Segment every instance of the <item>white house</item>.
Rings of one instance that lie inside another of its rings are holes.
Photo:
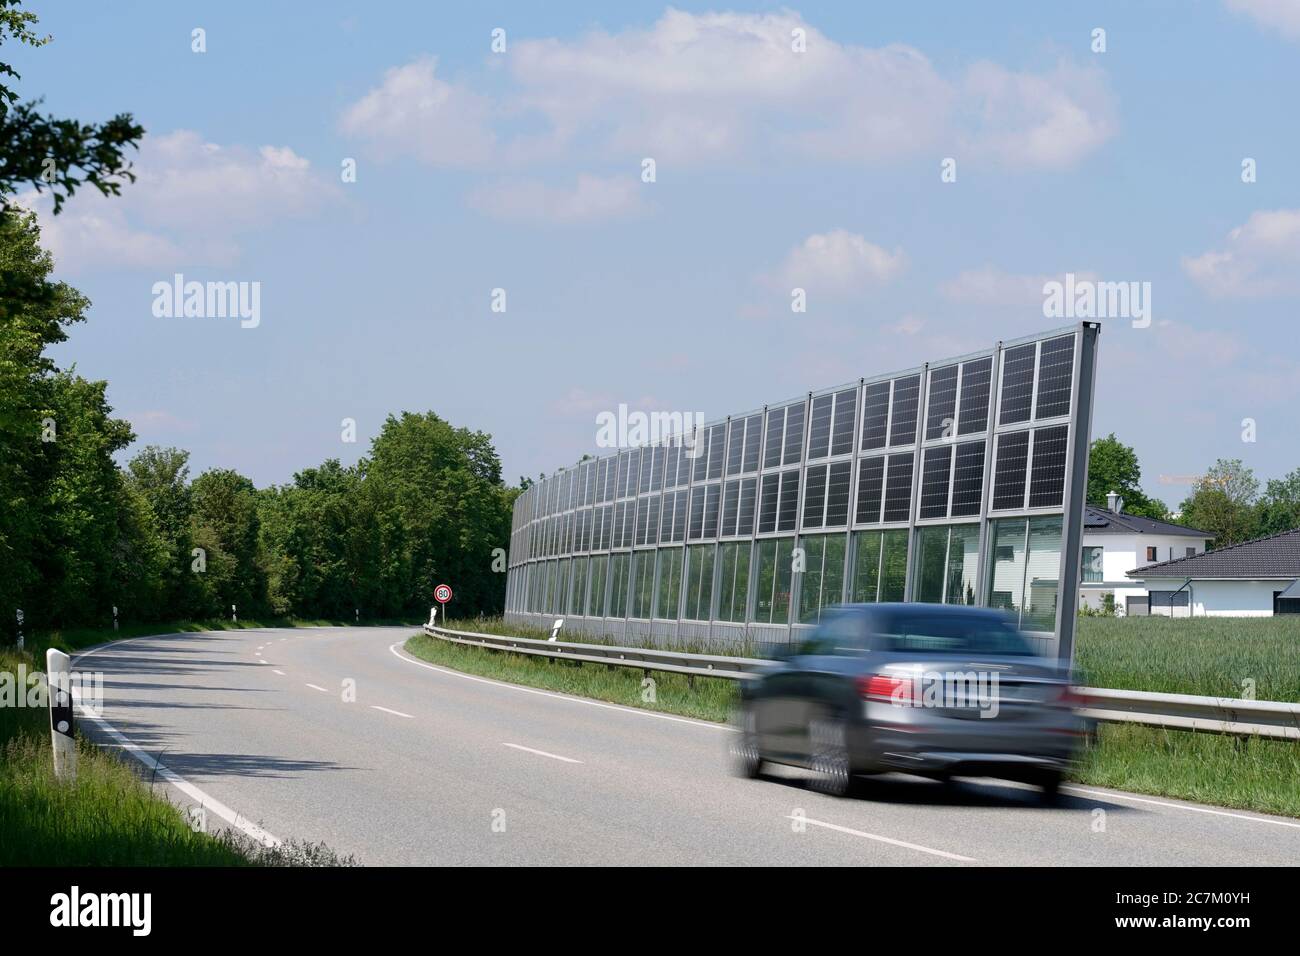
[[[1300,614],[1300,528],[1193,556],[1162,562],[1133,570],[1126,575],[1149,589],[1151,613],[1173,616],[1271,616],[1275,614]]]
[[[1122,512],[1123,499],[1111,492],[1107,497],[1107,508],[1086,506],[1082,538],[1080,605],[1099,610],[1104,606],[1107,595],[1113,595],[1116,613],[1142,615],[1148,614],[1148,592],[1142,581],[1132,580],[1128,573],[1142,566],[1203,553],[1214,536],[1202,531]]]

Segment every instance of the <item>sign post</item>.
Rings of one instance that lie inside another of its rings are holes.
[[[76,772],[76,752],[74,736],[74,720],[70,673],[70,658],[66,653],[50,648],[46,654],[46,668],[55,777],[72,781]]]
[[[443,607],[443,614],[444,626],[447,619],[446,608],[446,604],[452,599],[453,595],[451,587],[445,584],[439,584],[434,591],[435,600]]]

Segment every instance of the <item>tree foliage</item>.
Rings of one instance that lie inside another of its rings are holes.
[[[1094,440],[1090,448],[1087,494],[1088,502],[1097,507],[1106,507],[1108,493],[1115,492],[1124,499],[1123,512],[1159,520],[1169,520],[1168,510],[1164,503],[1145,494],[1141,487],[1141,470],[1135,450],[1118,440],[1113,432],[1104,438]]]
[[[9,210],[12,197],[22,187],[33,187],[38,191],[51,190],[55,215],[79,186],[89,184],[105,195],[118,195],[122,183],[136,179],[129,162],[123,157],[127,149],[137,146],[145,131],[125,112],[99,125],[41,114],[38,101],[18,103],[18,94],[10,88],[8,81],[22,79],[9,63],[0,62],[0,158],[0,196]],[[0,0],[0,45],[9,40],[33,47],[45,46],[52,38],[35,33],[36,14],[19,9],[20,0]]]

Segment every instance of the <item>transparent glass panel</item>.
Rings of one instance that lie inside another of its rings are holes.
[[[655,563],[655,551],[635,551],[633,571],[634,577],[632,593],[632,610],[630,616],[639,619],[648,619],[651,615],[652,609]]]
[[[1026,584],[1027,600],[1021,620],[1021,629],[1039,631],[1054,631],[1058,594],[1062,540],[1062,517],[1056,516],[1031,518],[1029,526],[1029,552],[1026,570]]]
[[[608,616],[612,618],[628,618],[628,609],[630,590],[630,581],[629,576],[631,555],[627,553],[618,553],[611,556],[610,585],[610,592]]]
[[[686,584],[687,589],[684,612],[684,618],[688,620],[707,621],[711,619],[711,605],[715,558],[715,549],[713,545],[693,545],[688,548],[688,564]]]
[[[1023,519],[1003,519],[992,522],[990,530],[992,571],[989,585],[988,606],[1007,610],[1018,617],[1024,603],[1025,553],[1027,521]]]
[[[882,567],[880,597],[881,602],[898,602],[904,599],[907,569],[907,552],[908,532],[904,529],[882,532]]]
[[[917,577],[913,589],[913,600],[925,603],[942,603],[946,571],[946,560],[949,530],[945,525],[917,528],[917,552],[916,571]]]
[[[717,619],[722,621],[744,622],[748,590],[750,555],[750,542],[727,542],[719,545],[719,590]]]
[[[792,539],[769,539],[758,543],[758,564],[755,621],[760,623],[785,624],[789,622],[791,582],[792,578],[791,563]]]
[[[976,592],[978,569],[979,525],[953,525],[949,542],[947,582],[944,602],[952,604],[974,605],[976,601]]]
[[[569,603],[566,613],[572,615],[581,615],[586,602],[586,598],[588,562],[588,558],[574,558],[573,563],[573,580]]]
[[[881,532],[877,531],[855,533],[854,538],[854,564],[850,600],[859,603],[876,603],[879,598],[880,564],[881,550]]]
[[[592,559],[589,594],[586,614],[593,617],[605,617],[606,590],[609,562],[609,558],[603,556]]]
[[[658,586],[654,616],[658,618],[676,620],[678,616],[681,591],[683,554],[683,548],[666,548],[658,551]]]

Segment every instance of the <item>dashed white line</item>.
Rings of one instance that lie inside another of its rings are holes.
[[[976,862],[975,859],[957,854],[895,839],[809,818],[798,814],[788,814],[788,819],[875,841],[905,848],[932,855],[961,862]]]
[[[377,705],[371,705],[372,708],[386,713],[405,718],[414,719],[412,715]]]
[[[272,671],[274,673],[281,676],[288,676],[283,671],[276,669]]]
[[[324,693],[330,693],[327,689],[318,685],[310,683],[307,683],[304,685]]]
[[[582,761],[536,749],[508,742],[503,742],[504,746],[518,750],[568,763],[581,764]]]

